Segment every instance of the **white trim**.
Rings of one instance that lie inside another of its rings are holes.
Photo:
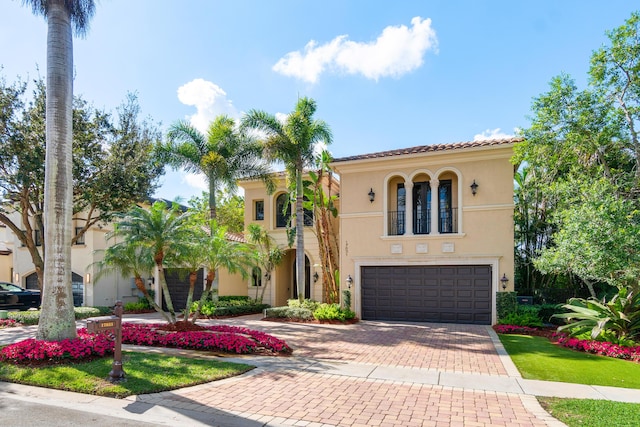
[[[465,211],[484,211],[507,210],[514,210],[515,205],[511,204],[498,204],[494,205],[487,205],[467,206],[463,207],[464,212]]]
[[[352,289],[352,298],[357,316],[361,318],[362,314],[361,299],[361,267],[378,266],[430,266],[443,265],[448,266],[453,265],[457,266],[472,265],[490,265],[492,269],[491,290],[491,303],[492,307],[491,324],[495,324],[497,319],[496,314],[496,294],[499,288],[499,281],[500,273],[499,269],[501,256],[469,256],[452,258],[450,257],[439,257],[433,256],[417,258],[404,258],[374,257],[352,258],[354,265],[354,273]]]

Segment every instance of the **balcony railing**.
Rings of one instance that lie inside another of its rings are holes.
[[[413,224],[414,234],[430,234],[430,226],[431,216],[430,209],[425,209],[419,210],[421,211],[415,210],[413,212]]]
[[[388,211],[388,235],[403,235],[405,232],[405,211]]]
[[[439,233],[445,234],[446,233],[458,233],[458,227],[457,208],[451,208],[449,209],[440,209],[439,216],[439,222],[438,226],[439,228]]]

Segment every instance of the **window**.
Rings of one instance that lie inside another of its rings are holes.
[[[291,215],[291,205],[289,201],[289,195],[286,193],[284,193],[279,195],[276,199],[276,227],[287,227],[290,221]]]
[[[439,183],[438,194],[439,218],[439,233],[457,233],[457,209],[452,207],[452,184],[451,180],[444,180]]]
[[[430,207],[431,203],[431,191],[429,182],[415,182],[413,188],[413,234],[430,234],[430,225],[431,211]]]
[[[42,246],[42,234],[40,230],[34,230],[34,241],[36,246]]]
[[[260,220],[258,221],[264,220],[264,201],[262,200],[257,200],[254,202],[254,206],[255,220]]]
[[[252,269],[252,273],[251,284],[254,287],[258,287],[262,286],[262,275],[261,270],[259,267],[255,267]]]
[[[85,234],[83,234],[79,237],[78,237],[75,243],[77,245],[84,245],[85,243]],[[79,232],[84,228],[82,227],[75,227],[75,236],[78,236]]]
[[[397,183],[396,202],[396,211],[389,211],[389,225],[388,229],[389,235],[403,235],[405,232],[405,221],[406,199],[406,191],[404,183]]]

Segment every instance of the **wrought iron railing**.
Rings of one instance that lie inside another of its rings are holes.
[[[458,227],[457,208],[450,208],[448,209],[440,209],[439,214],[439,223],[438,225],[439,229],[439,233],[458,233]]]
[[[419,210],[414,210],[413,215],[413,228],[414,234],[430,234],[430,226],[431,218],[430,209],[423,210],[417,211]]]
[[[405,232],[405,211],[388,211],[388,235],[403,235]]]

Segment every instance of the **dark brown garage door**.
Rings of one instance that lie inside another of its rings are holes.
[[[490,265],[472,265],[468,266],[375,266],[361,268],[362,320],[388,320],[480,324],[492,324],[491,284],[492,270]]]

